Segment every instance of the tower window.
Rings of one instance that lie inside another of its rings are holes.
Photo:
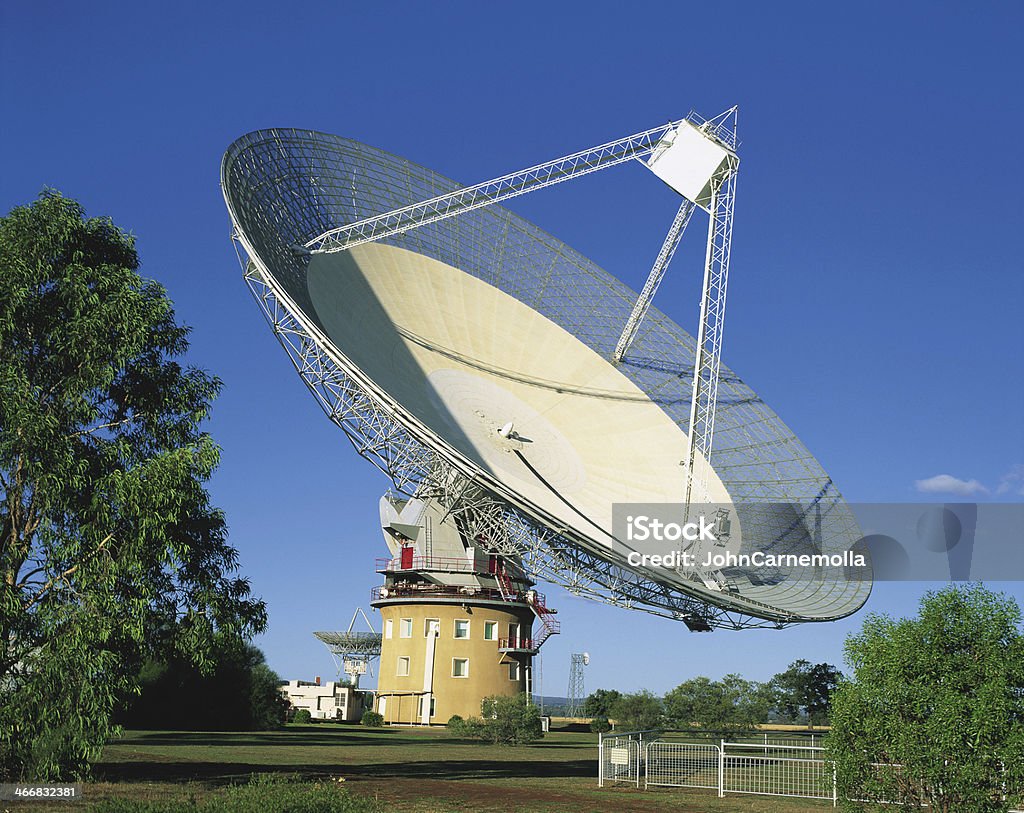
[[[411,618],[402,618],[400,621],[400,638],[412,638],[412,625],[413,623]]]
[[[459,639],[468,639],[470,636],[470,621],[466,619],[456,619],[454,622],[454,638]]]
[[[469,675],[469,659],[465,658],[454,658],[453,661],[452,676],[458,678],[467,678]]]
[[[484,639],[490,641],[497,640],[497,635],[498,621],[484,621]]]
[[[385,623],[385,630],[384,634],[386,639],[392,639],[393,635],[393,619],[388,619]]]
[[[515,681],[519,681],[520,677],[520,666],[519,662],[513,662],[508,664],[509,668],[509,680]]]
[[[408,676],[410,673],[410,657],[406,656],[400,656],[397,660],[397,667],[396,676]]]

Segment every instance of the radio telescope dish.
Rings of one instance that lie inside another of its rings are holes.
[[[370,622],[361,608],[356,608],[347,631],[314,631],[314,636],[326,645],[335,661],[339,675],[343,671],[348,674],[354,686],[358,687],[359,677],[367,673],[370,663],[375,659],[380,657],[382,646],[382,634],[374,631]],[[360,615],[367,626],[368,630],[355,630],[355,624]]]
[[[308,387],[361,454],[387,474],[401,493],[439,502],[475,544],[518,559],[529,572],[591,598],[682,620],[692,629],[780,625],[840,618],[860,608],[870,591],[870,571],[854,578],[795,570],[759,578],[737,571],[719,574],[717,582],[670,570],[637,569],[627,559],[630,549],[611,529],[615,503],[678,503],[689,490],[685,466],[697,342],[654,307],[639,325],[629,315],[638,295],[580,254],[502,206],[468,207],[457,216],[396,228],[339,249],[311,250],[310,246],[345,226],[451,193],[459,185],[423,167],[359,142],[315,132],[277,129],[252,132],[231,145],[222,163],[222,186],[251,290]],[[852,549],[861,534],[829,476],[770,408],[723,363],[717,380],[714,464],[692,451],[704,473],[706,501],[733,506],[733,532],[777,552],[840,553]],[[624,358],[620,335],[628,318],[634,333]]]

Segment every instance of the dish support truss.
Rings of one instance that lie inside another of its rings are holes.
[[[341,369],[310,330],[297,320],[254,262],[245,263],[245,282],[297,372],[330,419],[344,432],[357,452],[385,474],[400,493],[438,500],[471,538],[487,539],[495,553],[520,559],[527,570],[542,579],[563,585],[570,593],[627,609],[638,609],[659,616],[684,621],[691,629],[722,628],[781,628],[785,621],[769,621],[706,602],[601,559],[577,545],[565,534],[555,533],[491,494],[474,479],[473,473],[434,453],[397,420],[391,407]],[[766,611],[778,612],[767,604]]]

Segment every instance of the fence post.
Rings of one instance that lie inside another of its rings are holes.
[[[833,807],[837,807],[838,794],[837,779],[837,767],[835,762],[833,762]]]
[[[641,758],[643,750],[643,732],[640,732],[637,748],[636,778],[636,786],[638,790],[640,786],[640,774]]]
[[[603,751],[604,747],[603,738],[603,734],[599,731],[599,765],[598,786],[603,788],[603,772],[604,764]]]
[[[719,759],[718,782],[718,797],[723,798],[725,794],[724,783],[725,753],[725,742],[724,738],[720,740]]]
[[[647,790],[647,785],[648,773],[647,769],[648,763],[649,750],[651,743],[648,742],[643,751],[643,757],[644,789]],[[640,770],[638,766],[638,783]]]

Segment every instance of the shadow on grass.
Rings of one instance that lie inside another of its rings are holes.
[[[129,731],[120,739],[111,740],[109,744],[121,746],[140,745],[229,747],[234,746],[258,747],[288,746],[292,747],[325,746],[339,747],[344,746],[397,745],[407,742],[413,742],[413,738],[402,738],[402,732],[392,729],[341,729],[322,731],[307,728],[257,732],[169,732]]]
[[[128,731],[122,738],[111,740],[109,744],[115,746],[225,747],[316,747],[320,746],[357,748],[377,745],[434,747],[448,745],[484,746],[481,740],[455,737],[442,730],[409,731],[385,728],[374,729],[357,727],[326,730],[311,727],[258,732]],[[545,740],[518,747],[553,749],[577,749],[597,746],[597,742],[572,742],[558,743]]]
[[[335,767],[318,764],[291,764],[154,761],[129,761],[101,763],[95,767],[96,780],[113,782],[196,781],[216,785],[231,784],[246,780],[252,774],[277,772],[301,775],[306,778],[343,776],[349,779],[412,778],[442,778],[448,780],[484,780],[491,779],[596,777],[597,760],[515,760],[511,753],[507,759],[405,761],[394,763],[339,764]]]

